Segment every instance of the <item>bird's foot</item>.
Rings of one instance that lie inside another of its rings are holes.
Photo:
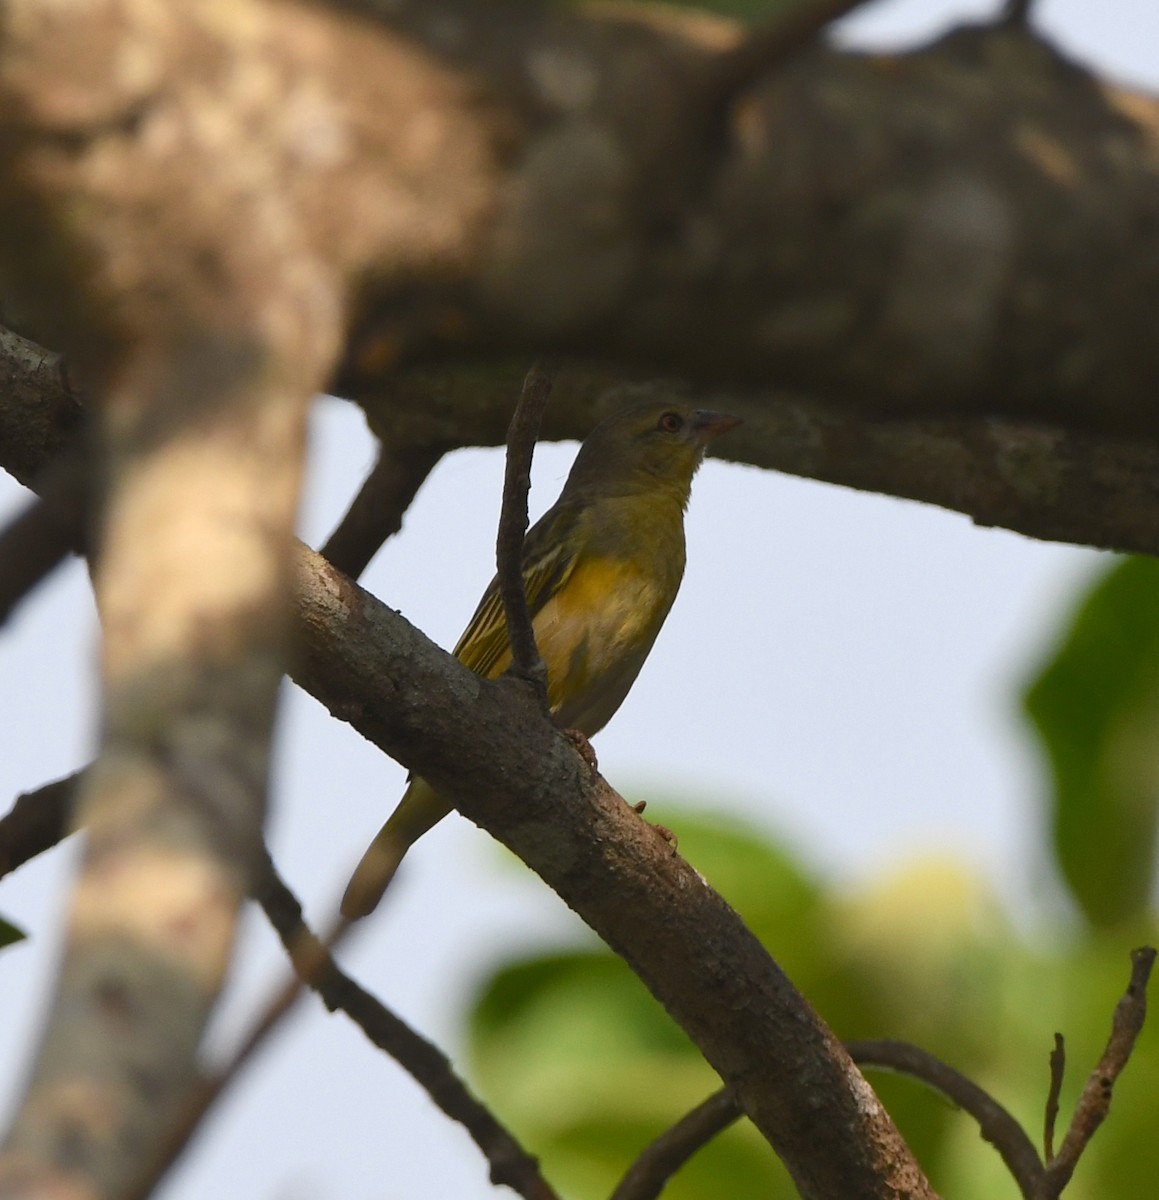
[[[598,769],[598,764],[596,755],[587,736],[580,730],[573,728],[561,729],[564,736],[572,742],[581,757],[594,774]]]

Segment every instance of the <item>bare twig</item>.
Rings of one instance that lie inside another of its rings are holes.
[[[1087,1080],[1059,1152],[1046,1166],[1046,1185],[1042,1193],[1044,1200],[1054,1200],[1070,1180],[1079,1158],[1108,1113],[1114,1084],[1128,1060],[1146,1016],[1146,988],[1156,956],[1155,948],[1145,947],[1132,951],[1132,974],[1127,989],[1115,1008],[1110,1037],[1099,1062]]]
[[[0,878],[61,841],[69,833],[69,817],[82,772],[78,772],[47,784],[37,790],[19,795],[11,808],[0,820]]]
[[[722,53],[711,68],[710,95],[726,102],[763,74],[808,46],[832,23],[863,4],[867,0],[798,0],[788,10],[760,25],[736,46]]]
[[[213,1074],[205,1076],[195,1090],[181,1120],[158,1150],[138,1186],[122,1200],[145,1200],[183,1152],[204,1118],[225,1090],[234,1082],[324,969],[332,962],[331,954],[352,928],[348,922],[338,921],[323,939],[318,939],[302,922],[299,933],[292,946],[287,946],[295,973],[282,984],[269,1000],[250,1030],[227,1063]],[[266,894],[270,877],[280,883],[267,848],[257,874],[261,881],[254,893]]]
[[[733,1088],[724,1088],[709,1097],[649,1144],[633,1163],[612,1194],[611,1200],[653,1200],[658,1196],[670,1177],[695,1153],[742,1115],[742,1110]]]
[[[1044,1123],[1044,1160],[1049,1163],[1054,1157],[1054,1137],[1059,1108],[1059,1101],[1065,1073],[1065,1041],[1062,1034],[1056,1032],[1054,1036],[1054,1047],[1049,1057],[1050,1075],[1050,1085],[1045,1108]]]
[[[543,411],[552,388],[553,374],[537,362],[529,370],[508,431],[506,468],[497,543],[497,578],[504,609],[514,672],[536,682],[542,691],[545,685],[546,670],[536,647],[523,579],[522,548],[528,522],[528,499],[531,464]]]
[[[1034,4],[1034,0],[1007,0],[999,22],[1009,27],[1025,29],[1029,26],[1031,14]]]
[[[421,1084],[439,1109],[464,1127],[487,1159],[493,1184],[507,1186],[527,1200],[559,1200],[539,1171],[538,1164],[455,1074],[446,1056],[339,968],[327,947],[305,925],[300,904],[269,861],[256,897],[280,937],[296,967],[330,1011],[344,1011],[373,1044],[390,1055]]]
[[[860,1067],[890,1070],[917,1079],[943,1094],[977,1121],[983,1138],[995,1146],[1026,1200],[1056,1200],[1073,1174],[1075,1164],[1109,1109],[1112,1086],[1128,1060],[1146,1013],[1146,986],[1156,953],[1153,949],[1134,950],[1131,983],[1116,1008],[1110,1039],[1098,1066],[1089,1078],[1057,1160],[1051,1151],[1065,1066],[1065,1045],[1059,1033],[1050,1059],[1051,1081],[1047,1103],[1044,1138],[1048,1166],[1044,1166],[1028,1136],[1012,1115],[981,1087],[928,1052],[912,1044],[888,1040],[861,1040],[845,1044],[850,1056]],[[732,1088],[725,1088],[704,1101],[649,1145],[633,1164],[612,1195],[611,1200],[654,1200],[673,1173],[690,1157],[743,1112]]]
[[[416,443],[396,444],[381,442],[378,458],[348,510],[321,550],[322,557],[353,579],[359,578],[381,546],[401,528],[403,516],[421,485],[447,450],[443,444]]]
[[[0,531],[0,625],[5,623],[18,602],[46,577],[72,552],[80,551],[84,544],[88,474],[81,451],[74,447],[61,455],[45,472],[37,487],[39,496]]]
[[[908,1043],[886,1040],[866,1040],[847,1043],[846,1048],[858,1066],[895,1071],[920,1080],[944,1095],[968,1113],[978,1122],[982,1137],[995,1147],[1027,1200],[1037,1197],[1043,1169],[1035,1147],[1015,1118],[999,1103],[978,1085],[928,1052]]]

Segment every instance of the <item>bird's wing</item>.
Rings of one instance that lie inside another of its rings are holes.
[[[577,513],[573,508],[557,506],[544,515],[526,535],[523,551],[523,582],[532,619],[564,584],[573,571],[578,556]],[[506,669],[509,647],[504,611],[496,580],[492,579],[472,618],[454,650],[455,656],[474,672],[492,679]]]

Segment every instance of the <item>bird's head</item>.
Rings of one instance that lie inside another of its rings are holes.
[[[725,414],[692,408],[678,403],[656,404],[628,409],[608,418],[593,430],[583,442],[569,477],[566,491],[591,495],[616,495],[652,491],[675,494],[686,504],[693,476],[701,462],[708,444],[716,437],[739,424],[740,418]]]

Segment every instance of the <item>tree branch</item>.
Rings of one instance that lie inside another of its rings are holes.
[[[673,1174],[695,1153],[740,1117],[744,1113],[734,1089],[726,1088],[711,1095],[653,1141],[637,1158],[612,1193],[611,1200],[655,1200]]]
[[[614,10],[580,18],[568,12],[518,18],[505,9],[449,4],[459,33],[452,51],[437,41],[436,5],[392,4],[385,28],[484,80],[501,109],[529,133],[480,244],[479,270],[462,290],[442,286],[425,321],[412,304],[414,353],[551,348],[723,384],[778,384],[865,413],[943,418],[968,414],[1154,437],[1159,353],[1142,314],[1154,310],[1159,284],[1156,224],[1147,218],[1159,202],[1159,107],[1148,97],[1109,87],[1024,31],[995,26],[958,30],[920,53],[882,57],[813,49],[754,82],[719,138],[703,84],[729,52],[696,15],[657,29]],[[376,329],[396,307],[390,298],[368,303],[339,387],[361,399],[374,389]],[[570,73],[556,77],[541,57],[559,53]]]
[[[41,495],[0,531],[0,626],[5,623],[18,603],[57,567],[69,554],[82,551],[86,540],[85,520],[88,514],[89,464],[75,445],[55,460],[38,486]]]
[[[446,451],[446,447],[439,443],[398,441],[380,441],[377,460],[345,515],[320,551],[324,558],[353,579],[358,579],[386,540],[401,529],[403,517],[421,486]]]
[[[815,41],[829,25],[864,4],[867,0],[800,0],[760,25],[734,47],[723,52],[712,69],[711,91],[722,99],[732,102],[739,92],[754,83]]]
[[[0,259],[22,326],[76,356],[102,411],[110,492],[100,593],[107,626],[105,750],[86,786],[92,833],[70,947],[62,1001],[5,1169],[97,1193],[119,1192],[138,1167],[125,1150],[165,1125],[190,1077],[197,1037],[228,951],[232,917],[258,837],[268,725],[284,649],[278,611],[306,393],[321,386],[347,316],[359,325],[342,377],[365,400],[398,365],[436,355],[562,350],[726,385],[781,385],[874,416],[973,417],[976,435],[994,415],[1150,439],[1159,431],[1159,350],[1150,319],[1159,299],[1159,105],[1107,87],[1020,31],[960,30],[924,53],[887,59],[814,50],[753,83],[720,137],[703,86],[736,35],[693,16],[650,23],[631,14],[435,0],[339,6],[236,0],[226,23],[213,5],[64,6],[72,19],[45,21],[35,0],[9,0],[22,37],[0,41]],[[304,669],[321,692],[512,845],[625,957],[695,1038],[787,1162],[803,1194],[928,1195],[928,1187],[841,1050],[712,894],[639,823],[608,790],[581,778],[558,736],[504,687],[466,678],[413,643],[409,662],[374,659],[397,687],[335,693],[335,681],[359,674],[331,648],[312,661],[307,637]],[[1029,476],[1017,445],[988,448],[1002,503],[1035,532],[1060,520],[1058,496]],[[126,1079],[136,1111],[110,1113],[99,1085],[85,1095],[106,1124],[74,1120],[68,1047],[102,1046],[101,1084]],[[151,865],[169,855],[164,900],[179,902],[178,877],[201,902],[180,913],[139,902]],[[205,937],[175,972],[163,934],[172,922]],[[781,1088],[808,1069],[828,1107],[810,1113]],[[130,1050],[146,1041],[157,1053],[144,1071],[165,1101],[145,1105]],[[356,592],[345,595],[362,621],[399,633]],[[164,987],[143,996],[132,971],[161,965]],[[415,692],[413,673],[431,675],[443,714]],[[321,571],[316,616],[343,585]],[[122,999],[145,1025],[124,1038]],[[330,610],[331,635],[357,621]],[[82,1010],[101,1019],[83,1028],[65,1018]],[[128,38],[137,70],[117,70]],[[126,938],[140,958],[116,962]],[[750,1077],[759,1061],[775,1082]]]
[[[508,679],[484,681],[431,644],[402,618],[302,548],[298,553],[298,609],[304,627],[293,678],[366,737],[424,778],[532,866],[636,972],[726,1080],[736,1086],[747,1113],[785,1161],[804,1196],[928,1197],[933,1195],[876,1099],[831,1034],[735,915],[671,847],[582,762],[524,689]],[[826,1098],[819,1106],[801,1106],[797,1081],[807,1071],[815,1094]]]
[[[557,1200],[556,1194],[540,1173],[537,1162],[481,1102],[472,1095],[440,1050],[421,1036],[338,967],[328,947],[306,926],[299,903],[268,858],[256,897],[282,941],[301,978],[315,991],[330,1011],[342,1011],[356,1023],[371,1043],[391,1056],[418,1081],[439,1109],[466,1129],[489,1163],[492,1183],[509,1187],[528,1200]]]
[[[198,1083],[197,1049],[230,960],[237,915],[261,838],[268,756],[277,692],[288,655],[287,567],[300,478],[306,407],[330,371],[339,343],[346,277],[312,246],[276,195],[288,164],[301,159],[250,106],[270,97],[272,59],[239,62],[224,27],[198,3],[177,10],[153,0],[123,8],[64,3],[50,21],[35,0],[11,0],[4,15],[22,36],[0,39],[0,270],[8,303],[47,322],[83,373],[93,405],[99,487],[97,600],[102,619],[101,753],[80,787],[76,820],[86,827],[84,853],[69,911],[64,955],[26,1091],[0,1155],[0,1193],[106,1200],[132,1193],[148,1164],[142,1148],[164,1145]],[[212,60],[228,83],[205,87],[194,82],[195,62]],[[127,53],[141,69],[121,70]]]
[[[316,990],[330,1011],[345,1011],[374,1045],[388,1053],[423,1086],[437,1106],[453,1120],[463,1125],[488,1160],[491,1182],[509,1187],[528,1200],[558,1200],[533,1158],[456,1076],[444,1055],[339,969],[332,952],[351,927],[345,922],[321,940],[306,926],[300,904],[279,875],[266,851],[253,894],[278,933],[296,970],[295,980],[275,995],[226,1068],[198,1082],[179,1122],[156,1155],[152,1155],[133,1197],[146,1197],[176,1159],[210,1108],[294,1005],[304,985]],[[68,813],[82,773],[77,773],[20,796],[0,821],[0,877],[59,842],[68,832]]]
[[[1146,989],[1156,956],[1155,949],[1147,947],[1132,951],[1132,974],[1127,989],[1115,1009],[1110,1037],[1099,1062],[1088,1078],[1058,1154],[1047,1164],[1045,1184],[1041,1193],[1042,1200],[1055,1200],[1069,1181],[1080,1157],[1096,1131],[1108,1114],[1114,1085],[1128,1061],[1146,1016]]]
[[[1011,27],[1024,29],[1029,26],[1035,0],[1005,0],[1002,21]]]
[[[677,382],[656,380],[626,383],[606,371],[572,361],[560,370],[543,425],[543,437],[579,439],[614,408],[676,391],[695,394],[702,406],[744,414],[746,423],[718,448],[726,459],[863,490],[934,504],[969,516],[979,525],[1001,527],[1041,539],[1137,553],[1159,554],[1159,448],[1149,443],[997,420],[886,421],[781,393],[691,389]],[[404,445],[502,445],[512,386],[518,386],[517,370],[424,369],[402,376],[368,413],[380,438]],[[0,466],[29,479],[61,444],[75,415],[54,424],[52,386],[38,401],[34,388],[26,388],[21,404],[13,404],[13,393],[0,392]],[[4,441],[4,427],[17,427],[24,412],[46,437],[28,448]],[[17,361],[47,353],[9,334],[18,346]]]
[[[1044,1161],[1049,1162],[1054,1158],[1054,1139],[1059,1107],[1059,1101],[1065,1073],[1065,1043],[1062,1033],[1055,1032],[1054,1045],[1049,1058],[1050,1082],[1044,1113],[1044,1133],[1043,1137]]]
[[[24,336],[0,325],[0,461],[5,469],[27,487],[34,488],[42,471],[76,438],[85,418],[83,401],[69,380],[61,355],[50,351]]]
[[[0,820],[0,878],[59,843],[70,832],[70,818],[82,772],[77,772],[17,797],[12,807]]]
[[[178,1122],[165,1139],[146,1156],[146,1167],[130,1192],[117,1200],[146,1200],[183,1153],[205,1117],[293,1009],[307,987],[314,987],[320,974],[333,964],[332,952],[349,931],[349,924],[340,923],[324,940],[319,940],[302,925],[300,933],[287,948],[294,969],[288,981],[273,995],[227,1063],[212,1074],[202,1076],[194,1088]],[[263,846],[263,862],[258,871],[255,896],[269,893],[272,879],[284,889],[267,851]]]
[[[1036,1200],[1043,1173],[1042,1163],[1033,1144],[1015,1118],[987,1092],[962,1074],[919,1047],[907,1043],[885,1040],[865,1040],[847,1043],[847,1048],[853,1060],[863,1067],[875,1067],[899,1072],[921,1081],[940,1092],[972,1116],[978,1123],[982,1137],[998,1151],[1026,1200]]]

